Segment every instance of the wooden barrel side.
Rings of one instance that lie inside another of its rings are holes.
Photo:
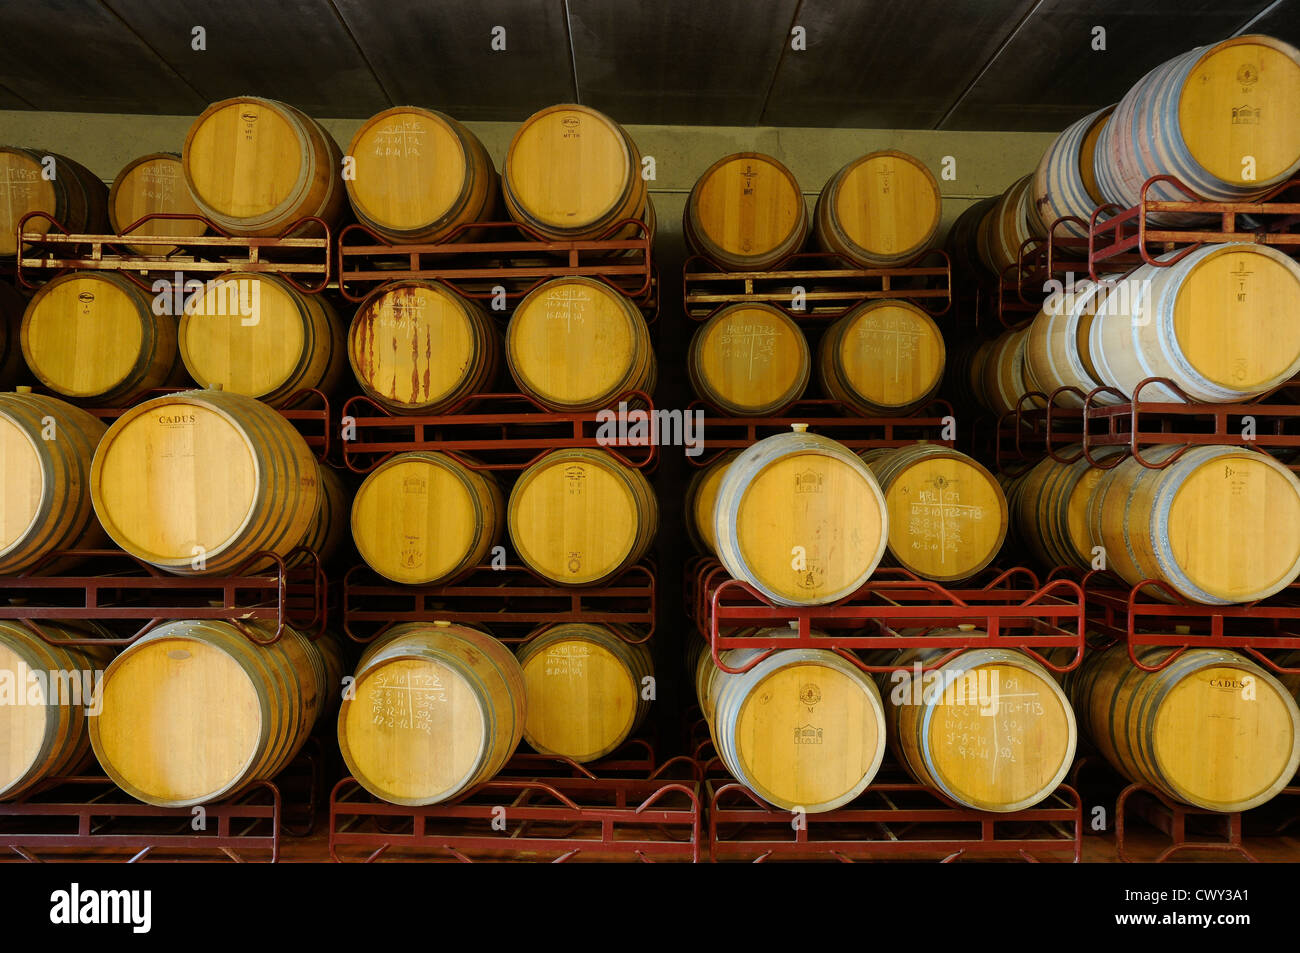
[[[690,248],[730,271],[765,271],[804,247],[809,229],[809,215],[799,184],[787,167],[771,156],[759,153],[739,153],[722,157],[699,177],[687,198],[683,214],[683,233]]]
[[[835,173],[823,189],[816,204],[814,219],[818,242],[823,250],[842,256],[862,267],[898,266],[922,254],[934,240],[942,215],[942,198],[938,183],[928,168],[918,158],[899,151],[887,150],[872,153],[854,160]]]
[[[817,372],[824,393],[867,416],[905,415],[924,405],[940,388],[947,354],[942,333],[928,314],[914,304],[903,300],[879,299],[861,304],[836,322],[822,335],[817,354]]]
[[[777,308],[764,304],[735,304],[722,309],[695,332],[689,349],[688,372],[692,388],[699,397],[727,414],[743,416],[771,415],[803,396],[811,374],[811,354],[807,339],[797,323]]]

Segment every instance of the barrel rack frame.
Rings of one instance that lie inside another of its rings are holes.
[[[117,234],[71,233],[48,213],[37,211],[24,215],[17,225],[18,255],[16,259],[16,278],[27,289],[73,270],[117,271],[145,291],[152,293],[153,276],[168,276],[178,271],[187,276],[220,274],[227,272],[276,274],[304,294],[315,294],[327,288],[333,271],[330,230],[327,222],[312,216],[291,224],[276,237],[237,237],[202,215],[183,213],[152,213],[141,217]],[[176,220],[198,221],[206,226],[206,234],[196,237],[135,235],[135,231],[151,221]],[[159,246],[160,255],[142,255],[127,246]],[[316,230],[320,238],[288,237],[305,228]],[[30,222],[45,221],[48,231],[28,230]]]
[[[918,305],[934,317],[948,313],[953,303],[952,265],[945,251],[935,248],[899,266],[863,268],[837,255],[823,252],[795,253],[765,271],[728,271],[705,256],[690,256],[683,265],[683,298],[687,316],[695,321],[704,322],[723,308],[735,304],[762,304],[774,306],[796,321],[834,321],[868,300],[905,299]],[[804,309],[793,308],[793,288],[803,288]]]
[[[656,766],[653,749],[644,741],[634,740],[593,765],[580,765],[571,759],[518,752],[497,777],[443,804],[408,808],[374,799],[351,776],[339,781],[330,795],[329,854],[336,863],[351,860],[376,861],[390,851],[411,851],[417,859],[440,859],[471,863],[503,851],[509,859],[550,857],[553,863],[590,858],[652,861],[661,860],[700,862],[703,842],[703,795],[696,762],[681,755]]]

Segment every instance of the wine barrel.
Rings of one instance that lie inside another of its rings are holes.
[[[1024,337],[1023,378],[1027,390],[1040,392],[1050,397],[1054,391],[1069,386],[1081,391],[1083,398],[1065,390],[1056,399],[1060,406],[1079,409],[1083,407],[1087,395],[1100,385],[1087,345],[1087,338],[1097,313],[1105,308],[1107,287],[1083,278],[1068,292],[1052,296],[1031,322]],[[1102,392],[1096,399],[1107,404],[1118,399]]]
[[[658,526],[658,505],[651,485],[641,473],[624,465],[603,450],[572,449],[552,451],[521,474],[510,493],[507,520],[514,551],[536,574],[565,585],[593,585],[612,578],[642,558],[653,540]]]
[[[646,718],[651,702],[645,697],[646,679],[653,679],[654,669],[651,654],[644,644],[628,642],[636,634],[611,626],[581,623],[563,623],[543,629],[520,646],[516,655],[523,672],[527,701],[527,715],[522,736],[539,753],[566,757],[583,764],[616,751]]]
[[[108,193],[107,212],[112,231],[120,235],[144,216],[159,213],[201,215],[200,211],[187,190],[180,155],[159,151],[133,159],[116,176]],[[154,219],[131,231],[132,236],[196,237],[208,230],[202,221],[191,219]],[[148,256],[168,256],[178,249],[176,245],[126,244],[126,248],[134,254]]]
[[[883,760],[886,743],[885,716],[878,687],[870,677],[840,655],[824,649],[792,649],[775,652],[741,675],[732,675],[716,667],[707,649],[699,655],[696,684],[701,708],[708,721],[715,750],[729,772],[755,794],[780,809],[820,813],[846,805],[863,792],[875,776]],[[767,649],[731,649],[719,655],[728,668],[741,668]],[[762,630],[762,637],[777,634],[774,630]]]
[[[388,802],[413,806],[441,803],[491,778],[501,770],[520,742],[527,716],[524,674],[512,653],[491,636],[467,627],[441,621],[398,624],[368,648],[357,666],[353,697],[343,699],[338,718],[338,742],[349,773],[369,792]]]
[[[0,461],[3,467],[4,491],[0,508],[0,574],[16,574],[29,569],[52,551],[76,548],[92,548],[105,540],[91,506],[90,477],[92,458],[106,428],[98,418],[64,401],[31,393],[22,387],[17,393],[0,393]]]
[[[20,333],[22,317],[26,309],[27,299],[11,285],[0,279],[0,390],[11,389],[25,372],[21,348]]]
[[[480,140],[465,126],[444,113],[412,106],[400,106],[380,112],[364,122],[351,141],[347,152],[355,161],[354,177],[345,180],[347,195],[358,221],[389,240],[402,243],[436,242],[446,240],[460,225],[493,219],[500,189],[493,161]],[[473,230],[466,229],[456,240],[471,239]]]
[[[339,473],[329,465],[318,465],[320,491],[318,504],[313,520],[299,545],[316,553],[322,564],[327,564],[341,552],[349,536],[349,517],[351,494]],[[300,563],[305,562],[307,557],[294,560]]]
[[[687,533],[696,549],[702,553],[711,554],[716,552],[716,538],[714,534],[713,511],[722,479],[728,466],[739,455],[739,451],[728,451],[692,475],[685,492],[684,510]]]
[[[867,416],[902,416],[924,405],[936,393],[942,380],[946,354],[942,333],[929,315],[912,303],[901,300],[880,299],[862,303],[829,327],[820,340],[817,355],[817,373],[824,393]]]
[[[1137,205],[1144,181],[1158,174],[1172,175],[1206,201],[1249,201],[1294,175],[1300,167],[1300,52],[1288,43],[1264,35],[1245,35],[1187,52],[1152,69],[1124,95],[1100,135],[1095,152],[1096,184],[1106,200],[1127,208]],[[1147,194],[1154,201],[1185,201],[1187,196],[1167,183],[1158,183]],[[1151,217],[1164,224],[1188,224],[1187,216],[1170,213]]]
[[[729,155],[715,162],[695,183],[687,199],[683,216],[683,234],[691,250],[729,271],[765,271],[803,248],[810,228],[807,207],[797,180],[785,165],[769,155],[749,152]]]
[[[811,356],[807,339],[798,325],[778,308],[767,304],[732,304],[717,313],[695,332],[689,348],[688,371],[692,387],[700,398],[727,414],[743,416],[763,416],[772,414],[803,396],[811,373]]]
[[[1102,755],[1128,780],[1149,784],[1172,799],[1214,812],[1244,811],[1267,802],[1292,780],[1300,764],[1300,711],[1290,693],[1268,672],[1241,654],[1225,649],[1187,648],[1165,668],[1150,673],[1131,664],[1125,644],[1087,655],[1080,667],[1064,675],[1064,685],[1083,728]],[[1170,649],[1141,647],[1136,655],[1144,665],[1155,666],[1169,657]]]
[[[1086,570],[1091,569],[1094,560],[1093,547],[1099,543],[1092,539],[1088,518],[1088,506],[1097,484],[1109,471],[1091,466],[1086,458],[1081,458],[1072,463],[1063,463],[1049,457],[1041,461],[1017,480],[1009,501],[1013,521],[1019,537],[1042,566],[1073,566]],[[1102,459],[1126,453],[1123,447],[1102,447],[1091,450],[1095,458]],[[1076,444],[1062,448],[1062,456],[1071,457],[1080,454],[1082,447]]]
[[[1108,567],[1132,586],[1150,578],[1164,581],[1189,602],[1217,605],[1251,602],[1279,592],[1300,575],[1300,479],[1271,456],[1240,447],[1197,445],[1163,469],[1149,469],[1131,456],[1100,479],[1090,501],[1088,515],[1092,537],[1105,547]],[[1163,462],[1180,448],[1171,445],[1142,451],[1151,462]]]
[[[1232,403],[1247,401],[1275,389],[1300,372],[1300,323],[1292,319],[1300,310],[1300,264],[1270,246],[1241,243],[1205,245],[1171,266],[1142,265],[1112,288],[1089,326],[1087,352],[1100,381],[1131,396],[1141,380],[1155,376],[1170,379],[1195,402]],[[1162,383],[1143,388],[1143,400],[1180,402],[1184,399]]]
[[[242,274],[230,272],[209,281],[179,322],[180,355],[189,374],[203,388],[219,385],[225,392],[256,397],[274,408],[282,406],[303,389],[313,388],[327,394],[336,391],[347,372],[346,344],[340,320],[332,307],[322,296],[302,294],[284,279],[270,274]]]
[[[107,188],[100,179],[80,164],[64,156],[35,149],[0,146],[0,259],[16,257],[17,251],[17,229],[24,216],[35,211],[45,212],[72,234],[103,233],[107,228]],[[27,224],[26,231],[44,234],[50,229],[49,221],[35,219]]]
[[[861,454],[882,487],[888,515],[888,555],[891,561],[922,577],[944,582],[968,579],[995,559],[1006,537],[1009,516],[1006,498],[994,476],[974,459],[958,451],[940,446],[922,444],[903,448],[866,451]]]
[[[190,126],[184,145],[182,161],[186,185],[196,205],[213,222],[232,234],[243,236],[279,236],[305,217],[316,217],[333,226],[347,201],[341,175],[342,154],[336,142],[324,128],[291,105],[247,95],[212,103]],[[294,236],[319,235],[319,226],[309,225],[292,231]]]
[[[978,256],[986,269],[999,277],[1011,266],[1017,265],[1022,244],[1040,233],[1041,229],[1037,216],[1033,210],[1030,190],[1034,177],[1032,173],[1019,179],[1008,188],[986,212],[976,228],[976,241]]]
[[[90,723],[90,742],[103,771],[124,791],[147,804],[170,807],[188,807],[227,798],[256,781],[271,779],[287,766],[306,741],[317,719],[331,708],[342,676],[338,651],[325,648],[329,635],[314,641],[286,624],[274,645],[254,645],[249,636],[265,642],[274,636],[275,623],[258,621],[183,620],[162,624],[122,651],[103,673],[102,713]]]
[[[889,530],[887,508],[881,488],[866,464],[847,447],[823,436],[805,432],[806,425],[795,424],[795,432],[770,436],[745,449],[728,467],[719,486],[713,521],[718,558],[732,576],[748,583],[774,603],[785,605],[815,605],[833,602],[856,591],[864,584],[884,555]]]
[[[1095,208],[1105,202],[1097,184],[1094,168],[1094,158],[1099,138],[1115,107],[1109,106],[1091,113],[1074,122],[1056,137],[1043,155],[1035,171],[1031,189],[1032,206],[1043,235],[1048,235],[1054,223],[1061,218],[1073,215],[1088,224]],[[1062,225],[1062,233],[1075,238],[1088,238],[1088,228],[1070,222]]]
[[[606,282],[583,277],[565,277],[545,282],[526,296],[515,309],[506,331],[505,350],[509,370],[520,390],[552,409],[563,412],[603,408],[628,390],[638,390],[648,394],[653,390],[658,369],[645,318],[632,302]]]
[[[0,620],[0,693],[0,736],[6,740],[0,747],[0,801],[16,798],[45,778],[73,774],[90,758],[90,747],[87,726],[98,713],[98,679],[111,654],[106,648],[54,645],[35,634],[29,626],[40,630],[47,639],[82,639],[105,633],[93,623],[27,622]]]
[[[979,238],[980,226],[988,212],[998,203],[1000,196],[994,196],[977,201],[963,210],[953,222],[949,229],[945,242],[945,249],[951,260],[954,268],[959,274],[974,276],[982,275],[985,268],[979,256]]]
[[[887,663],[918,667],[879,676],[882,692],[888,691],[890,704],[885,706],[889,747],[915,779],[960,805],[976,810],[1007,813],[1029,808],[1049,797],[1063,781],[1073,762],[1077,740],[1075,714],[1052,673],[1024,652],[998,648],[973,648],[923,674],[919,667],[946,655],[948,649],[907,649],[893,654]],[[929,635],[954,635],[954,630],[936,630]]]
[[[391,282],[376,289],[358,306],[348,334],[348,358],[357,381],[369,398],[398,414],[438,414],[494,382],[499,366],[500,336],[493,322],[483,310],[441,282],[409,279]]]
[[[505,205],[512,219],[556,240],[599,239],[615,224],[627,218],[647,218],[648,190],[641,173],[641,154],[621,125],[596,110],[576,104],[560,104],[543,109],[526,119],[512,138],[502,171],[502,188]]]
[[[154,306],[154,299],[131,280],[110,271],[88,271],[61,275],[40,288],[27,305],[20,329],[21,348],[28,368],[46,387],[65,398],[92,406],[120,406],[149,389],[184,380],[178,377],[177,325],[174,318]]]
[[[91,466],[91,492],[95,510],[106,532],[123,550],[159,568],[178,574],[207,574],[235,571],[258,551],[285,556],[305,537],[316,514],[320,490],[318,466],[305,440],[280,414],[251,397],[212,390],[182,392],[149,400],[126,411],[104,434]]]
[[[819,247],[865,268],[902,265],[923,253],[932,244],[941,220],[942,198],[937,181],[923,162],[908,153],[879,150],[850,162],[833,175],[821,192],[813,215]]]
[[[1024,374],[1025,343],[1028,332],[1026,328],[1019,330],[1008,330],[999,335],[989,349],[982,366],[981,392],[985,400],[985,406],[999,416],[1014,412],[1020,399],[1027,391]]]
[[[485,561],[502,534],[503,495],[491,472],[470,469],[444,453],[419,451],[396,454],[366,476],[353,501],[351,513],[352,535],[361,557],[378,573],[399,583],[422,584],[446,581]]]

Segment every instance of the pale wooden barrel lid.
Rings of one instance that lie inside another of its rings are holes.
[[[835,179],[834,209],[837,225],[852,243],[872,254],[893,256],[920,249],[933,237],[940,221],[941,199],[938,185],[932,174],[918,159],[902,152],[884,151],[863,156],[846,167]]]
[[[302,179],[305,142],[299,130],[274,103],[250,97],[242,97],[215,104],[196,120],[188,133],[183,161],[189,183],[201,202],[223,216],[238,219],[263,216],[284,204],[298,191]]]
[[[260,754],[260,741],[269,724],[266,702],[241,664],[221,647],[196,639],[177,634],[153,639],[124,651],[109,667],[104,676],[102,712],[96,719],[96,754],[109,777],[130,793],[152,803],[198,803],[230,788],[238,782]]]
[[[355,178],[346,183],[350,198],[359,213],[394,230],[412,230],[439,221],[461,201],[467,189],[469,160],[463,140],[440,113],[411,106],[400,106],[384,111],[366,121],[354,136],[347,153],[355,159]]]
[[[96,512],[106,532],[129,552],[159,560],[193,559],[195,545],[210,554],[219,552],[248,522],[255,504],[260,473],[247,436],[232,418],[214,408],[191,402],[161,400],[145,412],[115,426],[111,435],[101,443],[95,461]]]
[[[510,144],[504,171],[510,196],[534,219],[563,228],[579,228],[597,222],[625,200],[631,176],[640,172],[632,168],[632,153],[623,132],[612,120],[593,109],[574,104],[563,104],[544,109],[523,122]]]
[[[923,729],[927,742],[927,767],[942,787],[978,809],[1001,811],[1019,810],[1038,802],[1063,780],[1073,761],[1077,738],[1074,716],[1056,681],[1008,656],[1012,653],[995,651],[1002,658],[973,665],[947,689],[936,692],[936,702],[926,711]]]
[[[1150,731],[1150,743],[1157,773],[1181,798],[1210,810],[1244,810],[1262,803],[1293,777],[1300,765],[1300,746],[1295,732],[1300,713],[1291,694],[1254,666],[1234,665],[1226,659],[1223,664],[1200,666],[1182,675],[1165,693],[1140,729]],[[1251,675],[1253,698],[1246,698],[1245,676]]]
[[[778,668],[752,687],[736,715],[736,753],[745,775],[760,796],[780,804],[812,806],[838,802],[860,790],[880,760],[885,742],[880,704],[868,685],[831,666],[814,662],[800,662]]]
[[[183,315],[179,330],[180,349],[187,371],[202,388],[222,384],[222,390],[259,398],[283,386],[303,364],[308,318],[305,302],[283,282],[269,275],[226,273],[207,286],[197,300],[194,312]],[[254,311],[253,316],[245,318],[242,308]]]
[[[759,153],[740,153],[720,159],[700,177],[689,199],[694,227],[704,230],[702,238],[729,254],[757,258],[789,244],[803,226],[807,212],[801,189],[790,171],[774,157]]]
[[[638,361],[638,345],[644,342],[635,323],[639,315],[625,297],[602,282],[580,277],[550,280],[533,291],[518,305],[508,325],[506,347],[510,370],[524,389],[565,405],[579,406],[617,395],[612,393],[628,376]]]
[[[3,490],[0,494],[0,556],[27,536],[41,512],[43,502],[51,488],[45,485],[40,449],[26,430],[20,427],[0,409],[0,472],[4,473]]]
[[[26,214],[35,211],[43,211],[53,216],[57,214],[56,181],[44,179],[39,153],[12,147],[0,146],[0,203],[5,209],[4,227],[0,229],[0,255],[13,256],[17,250],[17,225]],[[47,222],[36,220],[28,224],[30,230],[44,233],[49,227]]]
[[[482,701],[460,671],[439,660],[414,655],[385,658],[362,673],[355,683],[355,698],[340,712],[340,735],[351,772],[366,779],[366,788],[386,800],[400,804],[423,804],[439,800],[449,791],[460,790],[478,770],[489,744],[487,716]]]
[[[761,304],[742,304],[728,307],[713,317],[698,331],[691,358],[702,395],[721,405],[723,409],[758,414],[777,410],[802,395],[810,376],[811,356],[805,335],[795,322],[777,308]]]
[[[49,702],[39,683],[29,689],[22,674],[24,667],[32,665],[31,661],[0,639],[0,678],[9,679],[15,696],[7,703],[0,706],[0,737],[5,740],[0,746],[0,792],[5,791],[24,778],[43,756],[52,731],[54,718],[47,706]],[[28,704],[29,699],[37,703]]]
[[[1215,177],[1240,186],[1272,181],[1294,169],[1300,158],[1300,54],[1288,44],[1264,35],[1239,36],[1209,48],[1193,66],[1182,84],[1178,100],[1178,123],[1183,141],[1194,159]],[[1243,177],[1245,155],[1255,157],[1255,176],[1250,181]]]
[[[919,308],[902,301],[872,302],[858,309],[849,319],[849,323],[839,340],[839,365],[853,390],[875,405],[883,407],[901,407],[914,403],[934,388],[942,376],[945,364],[945,345],[937,325]]]
[[[146,335],[143,292],[137,295],[110,278],[89,271],[60,277],[43,287],[29,303],[23,321],[22,348],[29,368],[45,385],[65,396],[89,399],[109,392],[129,377],[137,367]]]
[[[368,475],[354,497],[351,510],[352,535],[360,555],[374,570],[399,583],[420,583],[444,578],[459,566],[474,547],[482,529],[483,515],[459,465],[439,454],[403,454],[389,460]]]
[[[108,212],[112,229],[119,232],[147,214],[156,212],[179,213],[198,215],[200,211],[190,195],[185,183],[183,167],[179,156],[169,153],[154,153],[134,159],[114,179],[108,199]],[[202,221],[155,219],[130,234],[135,235],[193,236],[202,235],[206,228]],[[163,244],[141,248],[143,254],[165,255],[171,249]]]

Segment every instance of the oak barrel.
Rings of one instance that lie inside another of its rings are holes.
[[[109,428],[99,445],[91,469],[91,492],[95,510],[107,534],[123,549],[145,562],[177,574],[209,574],[236,570],[258,551],[286,555],[306,536],[317,510],[320,491],[318,465],[305,440],[280,414],[251,397],[209,390],[180,392],[150,400],[129,409]]]
[[[726,306],[696,330],[689,347],[688,372],[692,388],[700,398],[727,414],[743,416],[768,416],[803,396],[811,374],[811,353],[806,337],[796,322],[776,307],[761,302]]]
[[[1050,296],[1041,311],[1033,318],[1025,334],[1022,373],[1026,391],[1038,391],[1050,397],[1057,389],[1075,387],[1083,396],[1063,390],[1055,399],[1059,406],[1081,409],[1088,394],[1100,386],[1087,344],[1088,335],[1098,312],[1104,310],[1108,287],[1082,278],[1069,288]],[[1102,392],[1093,400],[1108,403],[1117,399]]]
[[[1094,560],[1093,547],[1098,544],[1092,539],[1088,516],[1089,503],[1096,485],[1109,471],[1091,466],[1086,458],[1080,458],[1071,463],[1063,463],[1049,457],[1042,460],[1015,481],[1008,497],[1012,518],[1019,537],[1042,566],[1074,566],[1086,570],[1091,568]],[[1091,449],[1094,458],[1103,459],[1126,452],[1122,447],[1101,447]],[[1078,457],[1083,448],[1076,444],[1061,448],[1062,457]]]
[[[467,127],[442,112],[411,106],[399,106],[381,112],[365,121],[353,137],[347,153],[355,160],[354,177],[345,180],[348,198],[358,221],[392,242],[409,243],[445,241],[460,225],[493,219],[498,199],[499,181],[491,158],[481,141]],[[466,229],[456,239],[470,239],[473,231]]]
[[[322,296],[302,294],[284,279],[270,274],[244,274],[229,272],[209,281],[179,322],[180,355],[189,374],[200,387],[220,386],[226,392],[254,397],[273,407],[281,407],[300,391],[311,387],[328,395],[337,389],[347,372],[346,344],[341,323],[334,309]]]
[[[1215,812],[1244,811],[1265,803],[1290,783],[1300,765],[1300,712],[1293,697],[1271,674],[1241,654],[1227,649],[1186,648],[1166,667],[1152,673],[1132,665],[1124,644],[1087,655],[1079,668],[1065,674],[1063,681],[1083,728],[1106,759],[1131,781],[1147,783],[1174,800]],[[1144,665],[1155,666],[1169,657],[1168,648],[1139,648],[1137,656]]]
[[[624,128],[607,116],[591,108],[575,104],[560,104],[543,109],[526,119],[513,136],[502,170],[502,188],[505,206],[513,220],[528,225],[545,236],[559,240],[600,238],[624,218],[650,218],[647,183],[642,176],[641,154]]]
[[[994,476],[974,459],[952,448],[920,444],[911,447],[865,451],[860,454],[873,471],[884,494],[889,526],[888,559],[921,577],[947,582],[968,579],[995,559],[1007,535],[1008,507],[1004,493]]]
[[[1275,389],[1300,372],[1300,324],[1292,317],[1300,312],[1300,265],[1277,249],[1259,244],[1229,243],[1202,246],[1168,267],[1143,264],[1109,291],[1088,328],[1087,355],[1100,380],[1130,396],[1142,380],[1152,377],[1168,378],[1196,402],[1229,403],[1248,401]],[[1143,400],[1181,402],[1184,398],[1162,383],[1143,388]]]
[[[444,453],[417,451],[394,455],[369,474],[357,492],[351,507],[351,532],[359,553],[372,569],[393,581],[410,584],[425,584],[446,581],[487,560],[492,547],[501,539],[504,521],[504,500],[493,473],[469,468]]]
[[[683,216],[683,233],[690,249],[730,271],[766,271],[802,248],[809,232],[809,218],[802,192],[791,171],[774,157],[759,153],[739,153],[722,157],[698,178],[687,199]]]
[[[714,508],[714,529],[718,558],[734,578],[745,581],[775,603],[783,605],[829,604],[854,592],[864,584],[884,555],[890,528],[884,494],[870,469],[853,451],[829,438],[805,432],[799,423],[794,432],[767,437],[741,452],[724,473]]]
[[[1025,241],[1041,233],[1042,229],[1037,216],[1033,210],[1030,190],[1034,177],[1032,172],[1013,183],[984,214],[976,227],[975,238],[979,259],[987,270],[1000,277],[1005,271],[1018,263],[1021,248]]]
[[[714,534],[713,512],[722,480],[728,466],[739,455],[739,451],[734,450],[726,452],[692,475],[685,492],[684,513],[687,532],[695,548],[701,553],[712,554],[716,549],[716,538]]]
[[[99,178],[77,162],[64,156],[40,150],[0,145],[0,259],[16,257],[17,251],[17,229],[23,217],[32,212],[45,212],[72,234],[102,233],[108,228],[107,205],[108,189]],[[50,229],[49,221],[34,218],[26,227],[26,231],[44,234]]]
[[[1295,174],[1300,167],[1300,52],[1284,41],[1261,35],[1244,35],[1190,51],[1153,68],[1124,95],[1101,134],[1094,154],[1097,186],[1105,199],[1127,209],[1138,203],[1143,182],[1157,174],[1173,175],[1204,200],[1222,202],[1249,201]],[[1147,194],[1154,201],[1187,201],[1187,195],[1167,183],[1157,183]],[[1168,213],[1151,217],[1167,224],[1188,224],[1186,215]]]
[[[928,314],[912,303],[903,300],[881,299],[860,304],[825,330],[818,345],[816,366],[819,380],[825,394],[868,416],[902,416],[920,407],[934,396],[942,380],[946,354],[942,333]]]
[[[1014,412],[1020,399],[1027,391],[1024,374],[1025,348],[1029,328],[1017,330],[1007,330],[998,336],[988,350],[981,367],[981,392],[984,398],[986,407],[998,415]]]
[[[95,450],[106,430],[104,423],[86,411],[58,399],[31,393],[22,387],[17,393],[0,393],[0,462],[4,491],[0,498],[0,574],[16,574],[29,569],[52,551],[79,548],[93,548],[105,540],[92,508],[90,487],[92,461]]]
[[[523,673],[528,704],[523,739],[539,753],[563,756],[581,763],[595,760],[616,751],[644,720],[650,708],[647,680],[653,680],[654,668],[650,652],[644,644],[634,642],[635,633],[612,626],[582,623],[559,623],[532,636],[516,650]]]
[[[209,106],[191,125],[184,144],[182,160],[186,184],[195,203],[210,220],[232,234],[244,236],[279,236],[303,218],[315,217],[332,226],[338,219],[347,199],[342,180],[342,153],[334,139],[321,125],[287,103],[247,96],[223,100]],[[295,236],[319,235],[319,226],[309,225],[292,231]]]
[[[155,307],[155,299],[129,279],[109,271],[88,271],[65,274],[40,287],[27,305],[19,334],[27,368],[48,388],[66,399],[92,406],[120,406],[149,389],[183,381],[183,368],[179,369],[176,320],[165,309]]]
[[[922,161],[906,153],[891,150],[874,152],[850,162],[833,175],[822,190],[816,204],[814,219],[818,243],[824,251],[835,253],[864,268],[900,266],[922,254],[934,240],[942,215],[942,198],[937,181]]]
[[[1109,106],[1091,113],[1074,122],[1059,134],[1044,153],[1035,171],[1031,191],[1032,205],[1043,235],[1047,236],[1056,220],[1069,216],[1077,217],[1086,224],[1082,227],[1072,222],[1062,225],[1062,234],[1078,238],[1088,238],[1087,225],[1095,208],[1105,202],[1097,185],[1094,169],[1094,158],[1099,138],[1115,106]]]
[[[558,412],[604,408],[628,390],[653,391],[658,370],[645,318],[631,301],[604,281],[583,277],[568,277],[549,280],[532,291],[517,305],[506,331],[505,350],[509,370],[520,390]]]
[[[112,654],[105,648],[50,644],[47,640],[83,639],[105,633],[95,623],[0,620],[0,739],[0,801],[14,799],[45,778],[74,774],[90,757],[88,725],[98,712],[100,672]],[[38,628],[45,638],[38,636],[31,627]]]
[[[393,803],[416,806],[443,802],[491,778],[500,771],[521,741],[527,714],[524,674],[511,652],[491,636],[469,627],[439,621],[398,624],[368,648],[357,666],[353,696],[343,699],[338,718],[338,739],[343,758],[351,775],[375,796]]]
[[[916,667],[878,676],[882,692],[889,693],[885,707],[889,748],[918,782],[934,789],[959,804],[975,810],[1005,813],[1026,809],[1044,800],[1062,783],[1073,762],[1077,739],[1075,715],[1051,671],[1021,651],[997,648],[969,649],[925,673]],[[893,655],[886,664],[914,666],[929,664],[948,653],[948,649],[907,649]],[[956,633],[941,629],[927,633],[936,636]]]
[[[317,719],[332,707],[342,676],[340,656],[327,634],[314,641],[286,624],[274,645],[255,645],[249,637],[268,642],[275,634],[275,623],[258,621],[183,620],[162,624],[122,651],[104,671],[102,713],[90,723],[90,737],[96,758],[109,778],[130,795],[151,805],[187,807],[226,798],[257,780],[271,779],[287,766],[306,741]]]
[[[107,208],[109,223],[114,233],[121,234],[146,215],[159,213],[201,215],[187,188],[180,156],[174,153],[158,152],[138,157],[130,161],[116,176],[108,193]],[[192,219],[154,219],[130,231],[131,236],[161,236],[192,237],[204,234],[207,226],[201,221]],[[127,244],[127,248],[135,254],[149,256],[168,256],[177,250],[177,246],[162,244]]]
[[[401,414],[437,414],[491,385],[498,373],[501,345],[500,335],[490,317],[482,309],[441,282],[407,279],[384,284],[366,297],[357,308],[348,333],[348,356],[355,378],[367,395],[391,411]]]
[[[641,473],[622,464],[602,449],[554,450],[522,473],[511,491],[508,504],[508,531],[516,554],[537,574],[564,585],[592,585],[612,578],[645,555],[658,529],[658,506],[652,487]]]
[[[1098,480],[1087,510],[1092,539],[1104,546],[1108,567],[1132,586],[1151,578],[1163,581],[1190,602],[1217,605],[1251,602],[1279,592],[1300,576],[1300,480],[1274,457],[1242,447],[1196,445],[1163,469],[1150,469],[1131,456]],[[1143,457],[1152,462],[1164,462],[1181,447],[1167,445],[1143,450]],[[1166,598],[1159,590],[1149,587],[1155,596]]]
[[[778,808],[816,813],[842,808],[863,792],[874,778],[882,762],[886,745],[885,714],[877,685],[868,675],[838,654],[824,649],[791,649],[774,652],[743,674],[732,675],[716,667],[707,648],[698,655],[696,684],[699,702],[709,724],[714,747],[727,770],[750,790]],[[767,649],[735,649],[720,653],[721,660],[731,668],[741,668]],[[762,630],[760,636],[779,634],[779,630]]]

